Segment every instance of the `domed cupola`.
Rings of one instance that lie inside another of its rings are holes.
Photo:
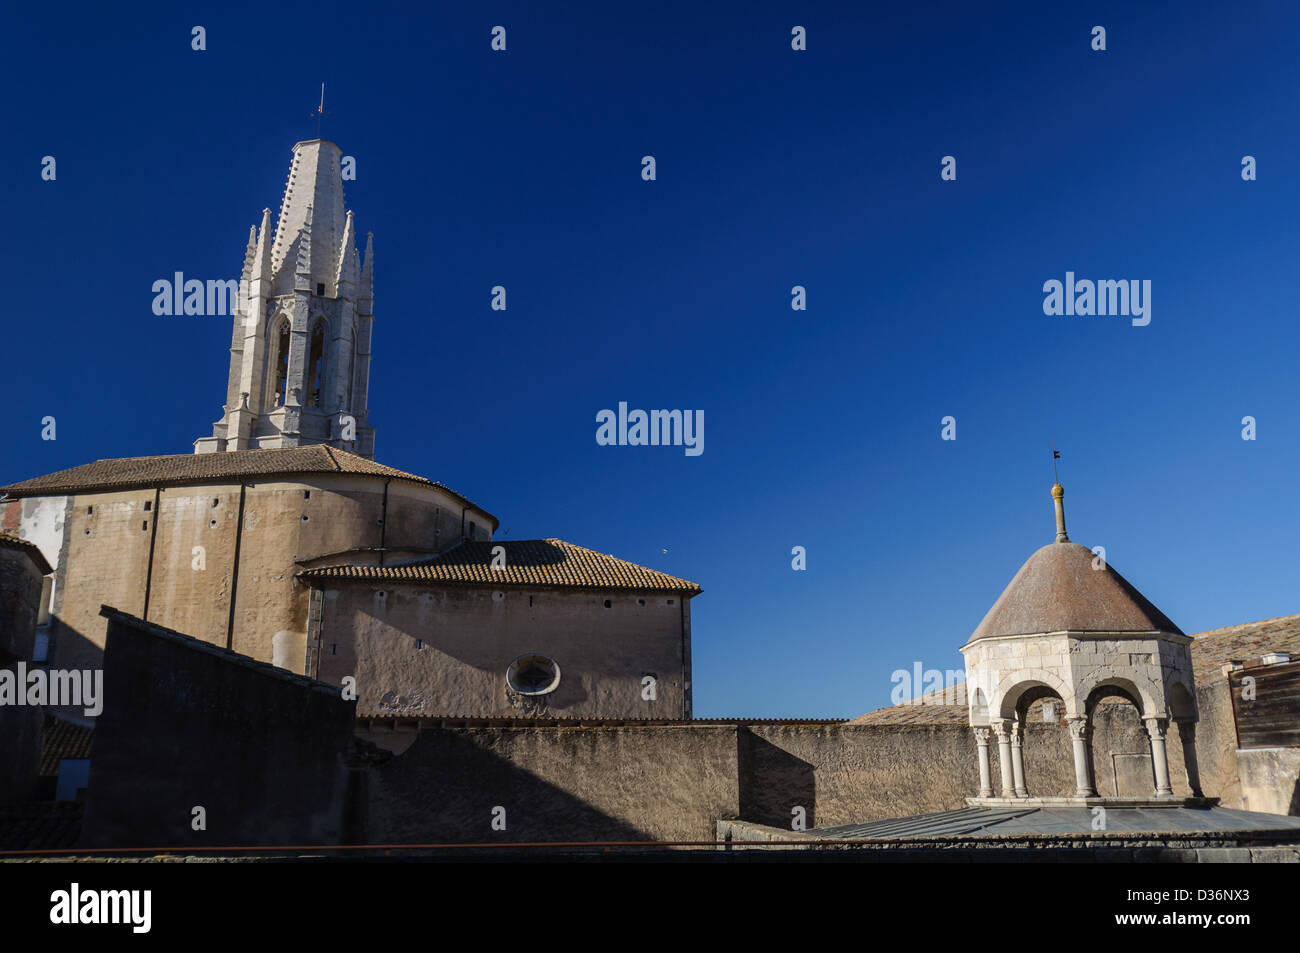
[[[1150,734],[1156,799],[1172,798],[1164,738],[1170,719],[1179,724],[1190,792],[1199,797],[1193,732],[1197,716],[1189,638],[1098,553],[1070,541],[1065,528],[1063,489],[1058,483],[1051,488],[1056,510],[1056,541],[1037,550],[1019,570],[961,649],[965,657],[970,725],[974,728],[980,757],[980,800],[1027,799],[1021,749],[1029,706],[1047,697],[1061,700],[1073,740],[1077,798],[1097,798],[1090,747],[1093,710],[1102,697],[1120,696],[1135,705]],[[989,766],[989,733],[997,735],[1002,783],[1001,798],[993,798]]]

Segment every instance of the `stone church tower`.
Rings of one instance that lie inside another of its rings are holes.
[[[268,208],[263,210],[261,226],[250,228],[234,321],[227,395],[222,418],[214,424],[212,436],[195,440],[195,453],[324,444],[374,459],[374,429],[367,423],[367,399],[373,316],[373,252],[369,233],[363,263],[358,256],[352,212],[345,209],[339,146],[320,139],[297,143],[273,238]]]

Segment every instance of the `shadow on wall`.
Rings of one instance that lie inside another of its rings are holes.
[[[373,843],[504,843],[578,841],[651,841],[659,838],[616,817],[508,759],[522,754],[512,737],[485,731],[425,730],[404,754],[372,769],[366,780],[368,797],[366,827]],[[642,813],[650,792],[627,788],[627,815]],[[585,788],[582,768],[595,765],[574,761],[573,787]],[[592,778],[592,787],[599,786],[605,796],[616,796],[611,786]],[[494,748],[498,741],[509,750],[499,754]],[[566,756],[556,745],[555,759]],[[549,741],[562,740],[552,734]]]
[[[104,651],[80,630],[68,624],[55,615],[50,615],[49,642],[47,652],[50,668],[60,670],[93,671],[102,670],[104,663]],[[84,705],[68,706],[49,706],[46,710],[83,723],[87,721]]]
[[[761,824],[789,829],[795,816],[795,809],[803,807],[805,824],[807,829],[815,828],[816,770],[814,765],[754,734],[750,728],[742,726],[738,728],[739,796],[739,818]]]
[[[105,709],[96,724],[81,846],[207,847],[211,846],[338,843],[344,835],[354,703],[342,699],[336,689],[104,607],[103,614],[109,618],[104,678]]]

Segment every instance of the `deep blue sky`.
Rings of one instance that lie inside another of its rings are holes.
[[[904,4],[901,12],[863,4],[390,4],[319,2],[271,5],[9,5],[0,34],[6,133],[0,156],[5,214],[4,401],[8,423],[0,483],[104,458],[188,451],[222,411],[231,319],[153,316],[151,282],[163,277],[237,278],[249,226],[279,205],[293,142],[314,137],[319,83],[328,85],[323,133],[359,163],[346,192],[360,231],[376,234],[376,318],[370,407],[379,461],[446,482],[497,514],[510,539],[556,536],[698,581],[705,590],[693,603],[696,715],[852,716],[887,704],[894,668],[961,666],[959,647],[1026,557],[1053,537],[1050,442],[1059,447],[1071,538],[1094,546],[1187,632],[1297,612],[1299,342],[1296,320],[1300,14],[1295,4]],[[618,404],[705,410],[705,452],[595,445],[595,413]],[[1070,270],[1082,277],[1151,279],[1153,320],[1044,316],[1042,283]],[[808,27],[809,51],[790,51],[792,25]],[[488,309],[494,284],[508,287],[508,312]],[[808,312],[790,310],[792,285],[808,287]],[[490,52],[489,30],[507,27],[508,52]],[[40,181],[40,158],[57,157],[58,181]],[[1108,28],[1108,51],[1090,50],[1092,25]],[[190,51],[192,25],[207,27],[207,52]],[[957,182],[939,180],[944,154],[957,156]],[[657,156],[658,181],[640,180],[644,154]],[[40,440],[42,416],[57,417],[58,441]],[[958,440],[939,440],[944,415],[958,418]],[[808,571],[790,569],[792,546],[807,547]],[[1239,177],[1246,154],[1258,158],[1258,182]],[[1258,418],[1258,440],[1240,439],[1245,414]]]

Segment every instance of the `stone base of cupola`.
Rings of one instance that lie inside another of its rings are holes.
[[[1094,796],[1090,797],[994,797],[966,797],[965,802],[970,807],[1013,807],[1036,808],[1095,806],[1107,808],[1208,808],[1219,805],[1219,798],[1195,797],[1151,797],[1147,798]]]

